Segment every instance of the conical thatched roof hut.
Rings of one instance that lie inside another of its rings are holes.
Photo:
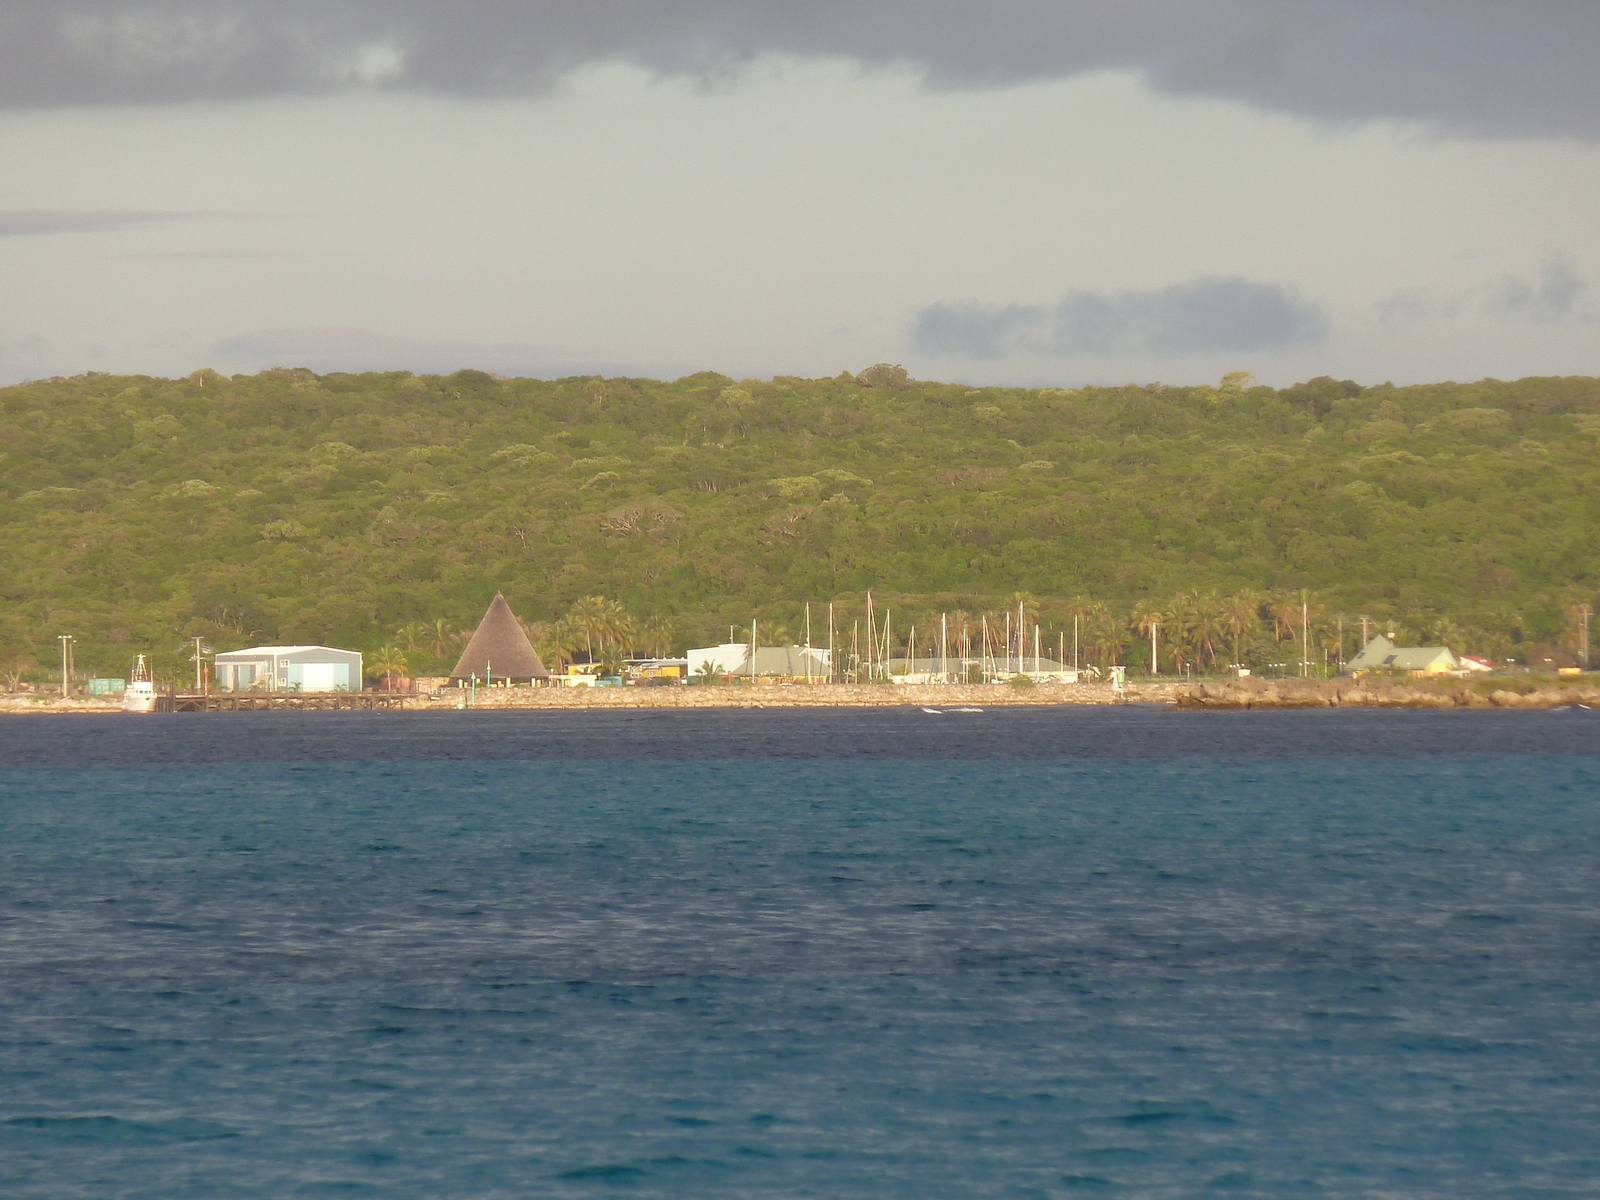
[[[451,674],[452,681],[463,681],[475,677],[481,681],[496,680],[525,681],[548,678],[549,674],[502,594],[498,591]]]

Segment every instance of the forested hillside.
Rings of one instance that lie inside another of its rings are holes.
[[[11,665],[51,662],[60,632],[77,636],[79,664],[120,671],[136,649],[176,664],[180,638],[201,633],[221,650],[254,641],[323,642],[376,651],[407,627],[412,671],[437,670],[451,649],[418,633],[422,623],[470,627],[498,588],[545,639],[573,636],[551,625],[583,597],[606,596],[627,609],[636,645],[701,643],[759,616],[780,638],[798,633],[803,601],[855,604],[867,588],[893,609],[898,632],[940,610],[986,611],[1030,593],[1050,639],[1080,611],[1102,658],[1127,651],[1154,612],[1168,615],[1178,659],[1280,658],[1285,594],[1304,591],[1322,628],[1365,614],[1409,639],[1446,636],[1457,649],[1503,656],[1531,643],[1574,643],[1576,608],[1595,599],[1600,558],[1600,379],[1548,378],[1395,388],[1321,379],[1279,391],[1233,377],[1220,386],[1016,390],[911,382],[884,368],[858,378],[737,380],[706,372],[668,383],[642,379],[501,380],[472,370],[445,377],[276,370],[234,379],[206,371],[178,380],[94,375],[0,388],[0,639]]]

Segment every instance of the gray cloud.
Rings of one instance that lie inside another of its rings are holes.
[[[220,214],[199,212],[119,210],[0,210],[0,237],[91,232],[145,225],[203,219]]]
[[[1558,323],[1578,315],[1578,306],[1588,291],[1589,284],[1577,271],[1569,257],[1557,254],[1546,260],[1536,280],[1531,281],[1508,275],[1494,290],[1486,306],[1487,310],[1496,315],[1524,317],[1540,324]]]
[[[460,93],[504,93],[543,87],[573,67],[618,59],[672,72],[720,73],[762,54],[847,57],[871,64],[904,64],[924,71],[939,86],[996,86],[1110,68],[1139,70],[1167,91],[1226,97],[1332,120],[1407,117],[1476,133],[1600,136],[1600,90],[1592,85],[1592,64],[1600,50],[1600,6],[1584,0],[1207,0],[750,0],[219,0],[0,0],[0,104],[13,106],[177,100],[314,91],[353,86],[406,86]]]
[[[1321,310],[1289,288],[1232,278],[1202,280],[1151,291],[1073,292],[1055,306],[1013,304],[1000,306],[970,302],[936,303],[920,313],[912,329],[913,347],[927,354],[988,359],[1021,356],[1061,357],[1132,352],[1177,355],[1217,352],[1255,352],[1316,343],[1326,337],[1327,321]]]

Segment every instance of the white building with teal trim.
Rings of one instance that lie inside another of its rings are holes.
[[[320,646],[290,646],[264,646],[220,653],[214,657],[217,690],[225,691],[300,691],[307,692],[360,691],[363,681],[361,653]]]

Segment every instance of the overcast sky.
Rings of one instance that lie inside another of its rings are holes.
[[[94,369],[169,374],[286,365],[521,373],[824,375],[890,360],[925,378],[1011,383],[1197,382],[1243,368],[1274,384],[1326,373],[1371,382],[1599,372],[1600,184],[1600,4],[1426,0],[987,0],[454,0],[0,0],[0,382]]]

